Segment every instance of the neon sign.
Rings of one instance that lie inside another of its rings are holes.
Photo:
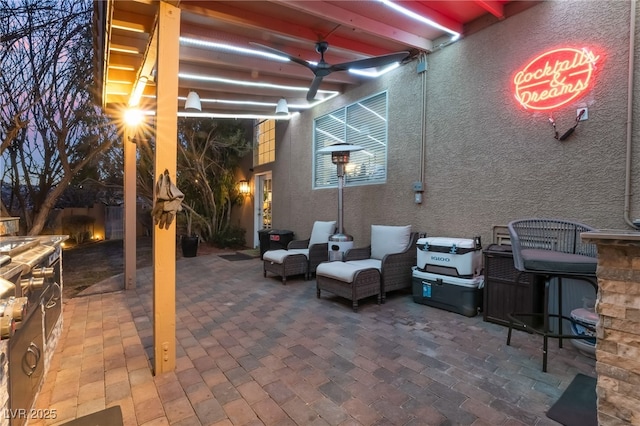
[[[534,110],[550,110],[555,109],[583,95],[591,86],[593,82],[593,75],[596,63],[600,57],[588,49],[560,48],[543,53],[535,58],[515,74],[513,81],[515,98],[524,108]]]

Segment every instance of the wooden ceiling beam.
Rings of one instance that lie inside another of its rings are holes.
[[[433,46],[432,41],[418,35],[370,18],[361,15],[327,2],[321,1],[294,1],[272,0],[273,2],[308,14],[335,22],[346,27],[356,29],[361,32],[367,32],[391,41],[411,46],[420,50],[432,50]],[[350,45],[340,45],[341,48],[349,49]],[[332,38],[332,45],[338,45]]]
[[[117,7],[113,11],[112,27],[127,30],[131,32],[150,33],[154,24],[154,17],[141,13],[137,13],[123,10]]]
[[[129,67],[137,70],[140,65],[142,56],[140,55],[134,55],[118,52],[111,52],[109,56],[109,67]]]
[[[118,69],[108,69],[108,81],[113,82],[126,82],[130,83],[134,80],[135,76],[135,71],[130,71]]]
[[[205,2],[197,1],[195,2],[181,2],[181,8],[182,10],[219,21],[247,28],[251,28],[259,30],[266,30],[278,33],[287,34],[303,40],[316,40],[316,35],[310,28],[275,18],[256,13],[246,9],[237,8],[220,2]]]
[[[316,32],[311,28],[292,22],[238,8],[219,2],[182,2],[181,9],[193,13],[206,16],[219,21],[243,27],[262,31],[266,30],[274,34],[270,40],[252,40],[260,43],[273,44],[273,47],[278,48],[278,42],[275,35],[279,35],[284,40],[293,38],[302,41],[308,41],[312,49],[319,40]],[[343,37],[334,34],[331,38],[331,45],[347,50],[352,53],[357,52],[360,56],[351,59],[362,59],[368,57],[364,55],[375,56],[391,53],[374,45]],[[282,5],[290,7],[288,3]],[[241,6],[244,2],[238,2]]]
[[[501,20],[505,19],[504,9],[504,5],[494,0],[475,0],[475,3],[481,6],[482,8]]]
[[[303,47],[299,48],[290,44],[285,46],[282,42],[273,40],[268,42],[253,39],[237,35],[230,35],[229,33],[215,32],[199,26],[189,25],[185,25],[181,35],[182,37],[189,38],[206,42],[220,43],[240,48],[244,48],[256,50],[260,50],[259,46],[251,43],[258,43],[272,48],[281,50],[282,52],[306,61],[318,61],[320,56],[315,49],[315,44],[317,40],[313,41],[302,41]],[[368,58],[368,56],[361,54],[355,54],[351,51],[347,52],[332,44],[325,54],[325,60],[330,63],[339,63]],[[196,45],[194,47],[212,52],[222,51],[213,48],[209,49],[205,46],[200,47]],[[389,53],[387,50],[377,49],[378,54],[385,54]],[[332,42],[341,39],[332,36]],[[187,47],[184,42],[182,48]],[[262,60],[258,56],[255,60]],[[297,46],[302,43],[296,43]]]
[[[442,26],[463,35],[464,29],[464,24],[461,22],[443,14],[428,6],[429,1],[398,1],[397,3],[403,7],[421,16],[425,17]]]

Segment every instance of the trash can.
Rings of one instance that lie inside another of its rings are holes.
[[[260,258],[262,259],[265,252],[269,250],[269,246],[270,242],[269,237],[269,233],[272,229],[262,229],[258,231],[259,242],[260,254]]]
[[[269,250],[286,249],[289,243],[293,240],[294,232],[289,230],[271,230],[269,233]]]

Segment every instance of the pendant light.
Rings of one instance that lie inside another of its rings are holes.
[[[196,92],[192,91],[190,91],[186,99],[185,104],[185,110],[188,111],[202,111],[201,102],[199,96]]]
[[[285,115],[289,114],[288,106],[286,101],[285,98],[281,98],[277,103],[275,111],[276,115]]]

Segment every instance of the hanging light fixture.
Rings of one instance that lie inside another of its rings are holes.
[[[285,98],[281,98],[277,103],[275,111],[276,115],[288,115],[289,113],[288,106],[286,101]]]
[[[190,111],[202,111],[201,102],[199,96],[196,92],[192,91],[190,91],[186,99],[185,104],[185,110]]]

